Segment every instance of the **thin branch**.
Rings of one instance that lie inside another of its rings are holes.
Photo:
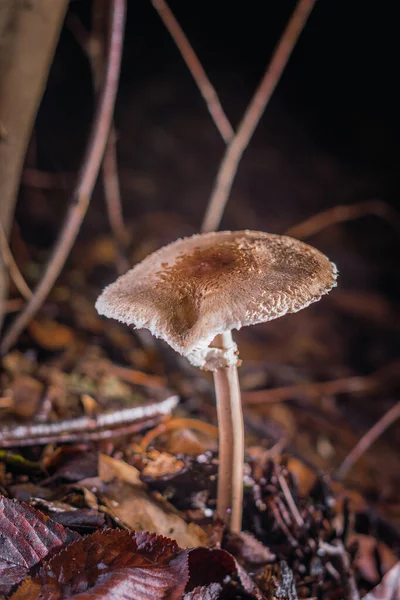
[[[126,7],[126,0],[112,0],[111,5],[112,12],[109,44],[105,77],[99,99],[95,117],[78,181],[68,214],[59,237],[41,280],[36,288],[32,297],[21,313],[10,326],[0,346],[0,353],[4,355],[16,341],[31,319],[41,307],[63,267],[75,240],[87,210],[103,157],[114,109],[119,77]]]
[[[23,297],[28,300],[32,297],[32,293],[21,272],[16,262],[15,261],[9,246],[2,224],[0,222],[0,256],[8,270],[11,278],[17,288]]]
[[[201,93],[206,102],[210,114],[214,122],[226,144],[227,144],[234,138],[234,130],[222,107],[217,94],[204,69],[185,34],[165,0],[151,0],[153,5],[169,32],[179,50]]]
[[[202,226],[203,232],[216,230],[219,226],[240,160],[275,89],[300,35],[315,4],[316,0],[299,0],[274,53],[261,82],[248,107],[234,137],[229,144],[219,168],[214,188],[206,212]]]
[[[178,402],[178,396],[170,396],[164,400],[146,405],[101,414],[91,417],[86,416],[52,423],[39,423],[28,425],[7,426],[0,429],[0,447],[8,447],[46,444],[52,442],[62,442],[77,441],[78,437],[84,439],[100,439],[113,436],[109,432],[118,431],[120,436],[122,427],[132,427],[136,424],[169,414],[176,406]]]
[[[287,482],[284,476],[280,472],[277,476],[279,484],[283,493],[289,508],[296,522],[299,527],[304,527],[304,521],[296,505]]]
[[[391,425],[400,418],[400,402],[398,402],[388,411],[380,419],[359,441],[344,460],[336,472],[335,476],[341,480],[353,466],[370,447],[384,432]]]
[[[257,390],[244,392],[242,396],[243,400],[243,404],[250,405],[270,403],[275,403],[288,400],[298,396],[319,396],[324,394],[329,395],[344,393],[356,393],[374,390],[378,383],[378,378],[374,375],[368,376],[357,376],[337,379],[337,380],[322,382],[309,382],[296,384],[277,388],[273,388],[265,390]]]
[[[110,128],[102,163],[102,174],[106,207],[110,228],[114,238],[118,253],[118,270],[121,274],[129,268],[129,263],[124,253],[127,237],[127,231],[124,223],[116,151],[116,132],[113,122]],[[104,75],[105,44],[106,28],[105,10],[107,2],[103,0],[97,0],[93,2],[92,17],[92,29],[89,33],[75,14],[68,15],[67,25],[87,57],[91,70],[94,89],[98,95]]]
[[[349,556],[342,542],[338,540],[335,544],[331,544],[324,542],[320,542],[319,554],[325,554],[337,560],[337,566],[340,573],[344,595],[343,600],[360,600],[360,596],[357,587],[353,571],[351,567]]]
[[[304,239],[316,234],[329,226],[371,215],[377,216],[390,222],[396,229],[400,229],[400,218],[398,213],[385,202],[378,200],[371,200],[349,205],[339,205],[316,214],[305,220],[289,228],[284,234],[300,239]]]

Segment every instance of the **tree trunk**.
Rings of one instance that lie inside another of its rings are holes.
[[[69,0],[0,0],[0,221],[7,235],[12,221],[20,181],[21,171],[36,115],[44,90],[67,6]],[[4,314],[3,309],[7,291],[7,274],[0,259],[0,327]]]

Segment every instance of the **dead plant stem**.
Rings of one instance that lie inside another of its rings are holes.
[[[109,42],[104,80],[100,94],[93,124],[82,166],[70,208],[59,237],[43,275],[31,298],[24,309],[11,325],[0,346],[0,353],[4,355],[16,341],[31,319],[40,308],[50,292],[66,261],[80,228],[88,207],[93,189],[98,176],[105,149],[113,114],[119,77],[126,7],[126,0],[111,0],[111,20]]]
[[[201,230],[207,232],[218,229],[233,183],[241,158],[276,87],[298,39],[317,0],[299,0],[260,83],[252,99],[234,136],[227,147],[225,154],[219,168],[215,184],[206,211]]]
[[[0,255],[9,272],[10,276],[16,287],[24,298],[28,301],[32,296],[32,291],[31,291],[15,261],[7,241],[7,237],[4,231],[2,224],[0,222]]]
[[[353,466],[370,447],[384,432],[391,425],[400,418],[400,402],[397,402],[390,410],[386,412],[372,428],[368,430],[351,451],[344,460],[336,472],[336,477],[342,479]]]
[[[211,116],[222,137],[226,144],[230,142],[234,135],[234,131],[222,107],[217,94],[206,73],[183,30],[170,9],[165,0],[152,0],[152,4],[157,11],[165,26],[169,32],[180,52],[200,91],[206,103]]]

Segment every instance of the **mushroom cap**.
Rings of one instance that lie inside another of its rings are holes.
[[[201,234],[178,240],[156,251],[104,289],[96,303],[98,313],[136,327],[149,329],[153,335],[164,340],[175,350],[188,358],[194,365],[213,370],[221,365],[210,360],[209,346],[216,335],[246,326],[268,321],[299,310],[318,300],[336,285],[337,267],[323,254],[314,248],[295,239],[285,236],[245,230],[233,232],[227,231]],[[233,351],[227,364],[234,364],[237,360]]]

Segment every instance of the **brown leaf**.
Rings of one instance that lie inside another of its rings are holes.
[[[155,500],[145,490],[135,486],[118,482],[108,484],[101,496],[102,501],[107,507],[108,514],[131,530],[152,531],[164,536],[173,538],[181,547],[186,548],[206,544],[208,540],[207,534],[195,523],[187,523],[173,508],[169,503]]]
[[[198,587],[208,586],[213,583],[218,583],[222,584],[225,578],[237,574],[237,569],[236,562],[232,555],[221,549],[215,549],[211,550],[202,547],[198,547],[189,552],[189,569],[190,577],[187,591],[191,591]]]
[[[122,460],[111,457],[105,454],[100,453],[98,459],[98,468],[99,478],[106,483],[110,482],[114,479],[119,479],[120,481],[141,487],[145,487],[140,478],[140,473],[138,469]]]
[[[365,596],[364,595],[364,600],[398,600],[400,597],[400,562],[399,562],[387,572],[383,578],[381,583]]]
[[[11,394],[13,402],[13,413],[18,416],[24,418],[31,418],[35,413],[38,407],[42,394],[44,385],[41,382],[28,375],[19,375],[14,380],[11,386]]]
[[[255,538],[252,534],[244,532],[237,533],[227,533],[224,547],[240,561],[252,565],[262,565],[276,561],[276,556],[270,549]]]
[[[31,568],[46,556],[52,550],[79,538],[78,534],[71,531],[56,523],[38,511],[22,503],[0,496],[0,593],[5,594],[9,593],[12,587],[23,579]]]
[[[227,551],[220,549],[215,549],[211,550],[206,548],[199,547],[189,551],[189,581],[186,589],[188,598],[195,600],[202,598],[201,593],[204,593],[204,597],[212,599],[218,597],[215,584],[221,585],[222,590],[230,596],[228,591],[234,579],[238,580],[243,590],[248,594],[252,595],[258,600],[263,600],[262,594],[250,576]],[[190,596],[191,591],[194,595]]]
[[[54,351],[63,349],[70,345],[74,340],[74,333],[72,329],[60,323],[46,319],[36,320],[31,321],[28,327],[28,331],[37,343],[40,346],[48,350]]]
[[[11,600],[37,600],[39,597],[54,600],[70,599],[75,597],[81,600],[177,600],[182,597],[188,578],[187,551],[181,550],[174,541],[154,534],[144,533],[133,533],[117,530],[105,530],[81,539],[56,555],[47,563],[43,565],[36,577],[27,579],[12,596]]]

